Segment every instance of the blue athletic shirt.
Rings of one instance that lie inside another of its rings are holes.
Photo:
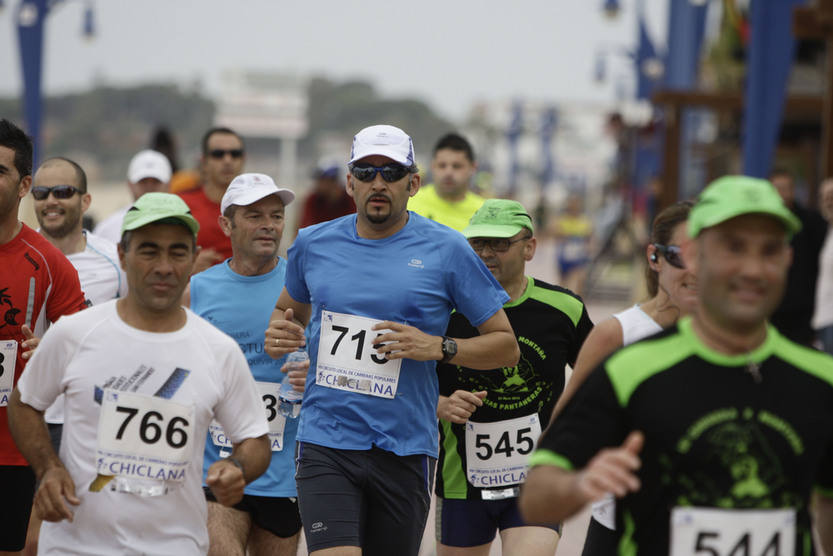
[[[294,301],[311,305],[311,322],[308,328],[308,344],[311,363],[298,432],[298,440],[332,448],[366,450],[373,446],[401,455],[425,454],[437,458],[438,438],[436,413],[438,386],[435,361],[402,360],[397,391],[393,399],[336,389],[315,384],[322,310],[381,320],[389,320],[413,326],[430,335],[444,335],[452,309],[459,310],[476,328],[491,317],[510,299],[460,233],[409,211],[409,220],[400,231],[384,239],[364,239],[357,234],[355,214],[302,229],[289,251],[286,287]]]
[[[271,314],[284,285],[287,264],[285,260],[279,258],[277,266],[267,274],[255,276],[243,276],[233,271],[229,265],[229,259],[191,277],[190,289],[191,309],[237,341],[245,356],[256,382],[281,382],[284,376],[280,370],[285,358],[274,360],[264,352],[264,334],[269,323]],[[297,419],[286,419],[283,438],[283,450],[273,451],[270,465],[265,473],[246,487],[244,493],[251,495],[274,497],[297,497],[294,479],[295,469],[294,454],[295,442],[298,426]],[[209,433],[206,439],[203,468],[203,477],[211,464],[220,459],[220,447],[214,444]]]

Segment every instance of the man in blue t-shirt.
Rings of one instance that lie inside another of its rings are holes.
[[[294,477],[294,453],[297,419],[286,418],[277,412],[278,395],[283,377],[280,369],[284,359],[274,360],[263,352],[263,330],[268,325],[272,309],[285,282],[286,262],[277,255],[285,221],[285,207],[295,199],[293,191],[278,188],[269,176],[251,173],[237,176],[230,184],[221,201],[220,227],[231,240],[233,256],[225,261],[193,276],[184,296],[184,304],[236,340],[244,353],[264,403],[270,430],[271,462],[266,472],[245,488],[243,500],[231,508],[219,504],[209,489],[205,490],[208,507],[208,527],[210,539],[209,555],[246,554],[272,554],[280,556],[295,556],[301,527]],[[210,427],[204,450],[204,475],[212,463],[231,454],[232,444],[216,421]],[[303,389],[303,372],[295,370],[300,376],[293,380]]]
[[[266,352],[277,358],[307,344],[311,361],[299,430],[297,485],[306,538],[311,553],[339,547],[339,554],[417,554],[426,520],[438,446],[436,407],[438,396],[436,361],[451,361],[477,370],[516,365],[520,352],[502,306],[509,298],[460,233],[406,210],[408,200],[420,187],[411,138],[400,129],[383,124],[363,129],[354,137],[346,186],[357,205],[357,214],[302,229],[289,252],[286,283],[266,334]],[[443,336],[453,309],[463,313],[482,335],[458,340]],[[303,328],[310,323],[308,343]]]

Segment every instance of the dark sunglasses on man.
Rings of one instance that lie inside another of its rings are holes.
[[[676,268],[681,269],[685,269],[685,265],[682,259],[680,246],[674,245],[666,245],[654,243],[654,246],[667,262]]]
[[[31,188],[31,192],[34,198],[39,201],[45,200],[49,196],[50,192],[56,199],[68,199],[74,196],[76,193],[80,194],[84,193],[79,188],[69,185],[59,185],[51,187],[43,186],[34,186]]]
[[[381,174],[384,181],[390,183],[395,182],[400,180],[410,173],[411,169],[400,164],[394,163],[390,163],[379,167],[368,164],[354,164],[349,167],[351,174],[360,181],[365,182],[370,182],[375,179],[377,172]]]
[[[212,158],[219,160],[224,158],[227,154],[234,159],[238,159],[244,156],[244,149],[213,149],[208,151],[208,155]]]
[[[512,244],[530,239],[532,236],[528,234],[514,240],[506,238],[471,238],[468,241],[473,250],[478,253],[485,249],[486,246],[489,246],[493,252],[500,253],[507,252]]]

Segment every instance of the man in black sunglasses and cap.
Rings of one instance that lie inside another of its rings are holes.
[[[230,240],[223,232],[219,225],[220,203],[229,185],[234,178],[242,173],[245,162],[245,147],[242,137],[230,128],[222,127],[215,127],[208,130],[204,135],[201,142],[202,154],[200,159],[202,182],[199,187],[179,194],[189,207],[200,226],[197,242],[201,249],[194,266],[194,275],[232,256],[232,249]]]
[[[379,125],[365,128],[354,137],[346,189],[356,202],[357,213],[301,230],[289,252],[286,283],[266,335],[266,352],[274,358],[307,346],[311,363],[299,426],[296,482],[306,539],[312,555],[327,549],[330,554],[411,555],[418,552],[428,512],[438,443],[436,412],[438,396],[436,361],[452,361],[478,370],[517,364],[519,349],[502,306],[509,298],[460,233],[407,210],[408,200],[420,187],[411,138],[395,126]],[[451,311],[457,308],[482,334],[476,338],[456,339],[444,336]],[[303,330],[309,322],[311,333],[308,343]]]
[[[33,335],[42,336],[47,325],[60,317],[83,309],[85,305],[77,273],[65,256],[42,236],[18,220],[19,201],[31,190],[33,145],[25,133],[8,120],[0,119],[0,370],[0,371],[0,490],[3,494],[3,502],[0,506],[0,551],[18,551],[23,549],[35,488],[35,476],[26,460],[18,450],[10,434],[7,417],[8,399],[37,340]]]

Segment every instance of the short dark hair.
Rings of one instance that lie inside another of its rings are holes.
[[[462,136],[456,133],[448,133],[439,139],[433,150],[433,156],[435,156],[439,150],[446,149],[463,152],[470,162],[474,163],[475,161],[474,151],[469,141]]]
[[[85,172],[79,164],[68,158],[60,156],[56,156],[48,159],[41,164],[40,168],[43,168],[52,165],[53,162],[60,161],[67,163],[75,170],[77,186],[84,194],[87,192],[87,177]]]
[[[206,131],[202,138],[201,142],[202,154],[204,155],[208,154],[208,143],[212,135],[217,134],[232,134],[240,140],[242,148],[245,148],[245,144],[243,138],[235,131],[227,127],[213,127]]]
[[[795,181],[793,174],[786,169],[782,167],[775,167],[770,173],[769,177],[769,181],[771,181],[775,178],[780,177],[786,177],[791,181]]]
[[[21,179],[32,174],[33,159],[33,144],[31,139],[22,130],[9,120],[4,118],[0,120],[0,145],[14,151],[15,155],[14,160],[15,167],[19,174]]]

